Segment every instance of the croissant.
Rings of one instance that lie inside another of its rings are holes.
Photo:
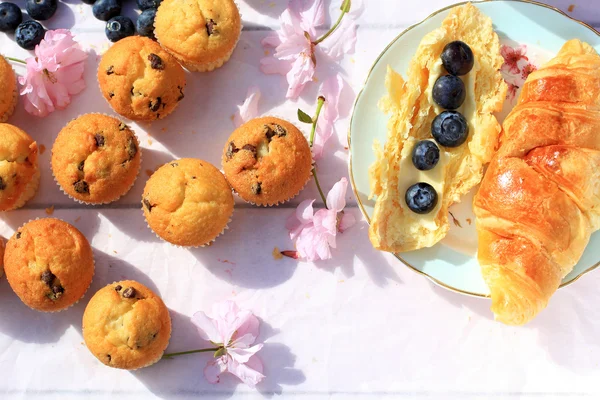
[[[505,120],[499,149],[491,162],[474,201],[479,243],[478,257],[483,277],[491,291],[492,309],[497,320],[510,325],[523,325],[532,319],[544,308],[564,277],[570,272],[581,257],[592,233],[600,228],[600,57],[591,46],[578,40],[571,40],[565,44],[556,57],[529,76],[524,85],[516,106]]]

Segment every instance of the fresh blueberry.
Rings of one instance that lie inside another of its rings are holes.
[[[58,0],[26,0],[26,10],[30,17],[36,20],[47,20],[51,18],[57,10],[58,4]]]
[[[463,81],[458,77],[451,75],[444,75],[437,79],[434,85],[432,93],[433,99],[439,106],[445,109],[453,110],[459,108],[464,102],[466,95],[465,87]]]
[[[474,58],[472,50],[468,45],[461,41],[455,41],[446,45],[441,55],[441,58],[446,71],[452,75],[459,76],[466,75],[472,70],[474,63]]]
[[[440,152],[438,147],[433,141],[429,140],[421,140],[414,146],[412,154],[412,161],[415,167],[419,170],[425,171],[433,169],[437,164],[439,160],[440,156]]]
[[[156,9],[150,8],[143,11],[139,16],[136,22],[137,31],[139,35],[148,37],[154,39],[154,21],[156,13]]]
[[[86,4],[90,4],[90,5],[95,3],[96,0],[82,0],[82,2]]]
[[[148,9],[153,8],[157,9],[160,4],[161,4],[162,0],[137,0],[137,4],[140,9],[140,10],[144,10]]]
[[[407,206],[414,212],[420,214],[426,214],[432,211],[437,206],[438,196],[436,190],[428,183],[421,182],[410,186],[406,193],[405,198]]]
[[[18,45],[23,48],[29,50],[33,50],[37,44],[39,44],[43,38],[45,34],[45,30],[39,22],[31,20],[20,23],[16,29],[15,37]]]
[[[122,7],[121,0],[97,0],[94,4],[92,8],[93,14],[96,18],[100,20],[107,21],[114,17],[118,16],[121,12]]]
[[[134,25],[131,19],[127,17],[123,16],[116,16],[108,21],[106,25],[105,32],[108,39],[112,42],[116,42],[126,37],[134,35],[135,31]]]
[[[431,129],[432,135],[439,144],[446,147],[457,147],[463,144],[467,139],[469,130],[467,121],[463,115],[455,111],[444,111],[435,118],[432,124]]]
[[[22,13],[20,8],[16,4],[8,2],[0,3],[0,31],[9,32],[13,32],[22,21]]]

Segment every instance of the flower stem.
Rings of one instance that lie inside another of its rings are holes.
[[[317,123],[323,106],[326,100],[323,96],[319,96],[318,101],[315,117],[313,118],[313,122],[311,130],[310,139],[310,147],[313,147],[316,129]],[[315,183],[325,206],[326,206],[326,199],[323,192],[318,179],[316,166],[313,166],[312,173],[314,177]]]
[[[351,4],[350,0],[344,0],[344,1],[341,7],[342,12],[341,13],[338,19],[331,29],[327,32],[321,37],[312,43],[315,45],[315,46],[319,44],[329,37],[333,32],[337,29],[346,13],[350,10],[350,4]]]
[[[210,348],[206,349],[201,349],[188,351],[173,353],[165,354],[161,357],[164,359],[170,359],[177,356],[189,354],[207,352],[214,352],[219,350],[221,348]]]
[[[27,64],[26,61],[16,58],[10,57],[4,57],[7,59],[11,61],[23,64]]]

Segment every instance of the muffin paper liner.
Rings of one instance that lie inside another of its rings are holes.
[[[87,202],[73,197],[65,191],[61,185],[58,181],[55,175],[54,171],[52,167],[52,156],[50,162],[50,170],[52,171],[52,175],[55,182],[63,193],[71,199],[81,204],[93,206],[110,204],[117,201],[128,193],[132,188],[135,184],[138,178],[140,173],[143,160],[143,152],[141,147],[141,143],[134,130],[130,128],[130,129],[137,140],[138,146],[138,151],[140,154],[140,161],[136,175],[130,186],[120,195],[112,200],[103,202],[99,202],[95,203],[91,202]],[[77,117],[72,119],[63,126],[63,128],[73,121],[83,116],[83,115],[94,114],[102,115],[117,119],[122,122],[120,119],[105,113],[88,113],[86,114],[82,114]]]
[[[83,293],[75,302],[60,309],[56,310],[41,310],[33,308],[26,304],[14,290],[8,279],[7,280],[10,286],[13,291],[24,305],[33,310],[37,312],[48,313],[56,313],[61,312],[73,307],[75,305],[83,298],[84,298],[92,283],[96,272],[96,266],[92,248],[92,257],[93,267],[94,271],[92,275],[92,279]],[[31,219],[16,229],[14,235],[26,225],[33,221],[44,219],[56,219],[66,223],[72,226],[73,225],[59,218],[49,217],[39,218]],[[88,239],[84,236],[89,245],[91,246]],[[11,237],[9,240],[13,238]]]
[[[212,62],[202,63],[197,63],[187,62],[181,58],[177,55],[169,51],[166,47],[161,44],[159,39],[156,38],[157,41],[163,48],[177,59],[183,67],[192,72],[210,72],[223,66],[227,62],[228,62],[236,48],[239,42],[243,28],[242,14],[238,2],[234,1],[239,13],[240,17],[240,27],[237,39],[231,50],[224,56],[218,60]]]
[[[232,191],[235,195],[246,203],[254,206],[267,208],[270,207],[275,207],[284,204],[289,201],[296,197],[305,189],[307,185],[310,181],[313,175],[313,171],[315,164],[314,156],[312,148],[310,147],[310,143],[308,143],[311,154],[311,170],[307,179],[303,186],[299,190],[299,191],[286,199],[282,201],[278,201],[273,203],[262,204],[258,204],[245,199],[232,187]],[[262,115],[255,118],[275,118],[283,120],[295,126],[303,135],[306,139],[306,135],[304,131],[294,123],[283,117],[277,114],[273,115]]]
[[[130,371],[136,371],[150,366],[160,361],[162,358],[170,342],[172,336],[173,328],[173,322],[169,311],[165,304],[169,316],[171,328],[169,332],[169,337],[167,341],[167,347],[165,347],[158,357],[143,365],[137,368],[132,368],[130,369],[114,367],[103,363],[100,361],[102,364],[110,368],[125,370]],[[107,286],[113,285],[122,281],[114,281],[110,283],[99,289],[100,290]],[[84,338],[84,342],[88,350],[93,356],[97,358],[95,354],[91,351],[85,342]],[[154,294],[160,298],[156,293]],[[163,303],[164,305],[164,300]]]

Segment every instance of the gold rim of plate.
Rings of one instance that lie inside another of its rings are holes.
[[[375,67],[383,56],[395,42],[408,32],[437,15],[452,8],[469,3],[475,4],[482,3],[487,3],[497,1],[509,1],[532,4],[552,10],[589,29],[600,37],[600,32],[587,23],[574,18],[557,8],[546,4],[531,0],[472,0],[458,3],[445,7],[436,11],[417,23],[408,27],[392,40],[380,54],[372,65],[363,85],[356,98],[348,131],[348,141],[349,147],[351,150],[351,130],[357,104],[370,77]],[[397,253],[391,253],[401,262],[417,273],[427,278],[438,285],[454,292],[481,298],[490,298],[488,296],[459,289],[442,282],[426,273],[413,266],[405,260]],[[367,222],[370,224],[370,218],[365,209],[355,184],[354,179],[352,165],[352,153],[350,150],[349,162],[349,176],[352,189],[360,209]],[[579,279],[584,275],[594,270],[600,266],[600,261],[572,279],[561,284],[560,288],[564,287],[571,284]]]

